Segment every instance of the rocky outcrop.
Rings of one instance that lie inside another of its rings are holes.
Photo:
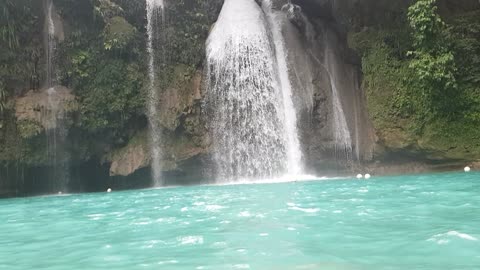
[[[360,86],[361,82],[361,67],[360,60],[348,47],[345,33],[339,30],[341,25],[333,20],[326,14],[310,13],[308,1],[304,1],[301,5],[294,5],[288,4],[284,1],[277,1],[276,9],[281,9],[285,16],[283,31],[289,52],[290,72],[295,91],[295,103],[300,119],[300,127],[305,159],[310,170],[314,172],[320,171],[325,167],[349,165],[351,161],[368,161],[372,159],[374,140],[374,133],[366,110],[364,93]],[[334,101],[334,90],[339,97],[340,106],[347,125],[348,134],[344,135],[350,138],[352,144],[344,147],[351,147],[353,151],[349,153],[343,146],[338,144],[336,130],[334,106],[338,106]]]
[[[77,110],[77,106],[76,99],[72,92],[72,90],[61,86],[57,86],[49,89],[43,89],[39,91],[29,91],[23,96],[16,99],[15,108],[15,115],[17,120],[20,125],[20,129],[22,130],[22,126],[26,128],[23,130],[22,137],[27,138],[37,135],[47,130],[55,129],[57,122],[55,119],[63,119],[69,117],[69,115]],[[26,126],[30,124],[30,129]]]
[[[31,73],[43,80],[45,70],[39,70],[44,58],[41,37],[47,22],[42,18],[40,3],[35,3],[36,15],[30,18],[38,27],[23,27],[31,40],[25,40],[28,53],[8,51],[6,55],[18,53],[20,60],[8,62],[23,75],[1,78],[15,103],[0,123],[1,161],[10,165],[9,170],[0,169],[0,190],[19,190],[17,178],[30,183],[29,190],[38,190],[38,185],[47,179],[48,164],[42,161],[45,151],[43,133],[55,127],[51,117],[64,118],[69,128],[67,146],[72,154],[72,174],[77,175],[79,190],[94,190],[81,185],[94,186],[95,181],[102,190],[114,179],[131,187],[148,185],[150,158],[143,94],[145,86],[145,3],[125,0],[85,1],[56,0],[54,10],[55,38],[59,42],[56,57],[58,82],[69,87],[54,87],[55,95],[51,95],[51,90],[26,91]],[[452,146],[453,136],[446,141],[438,141],[440,129],[428,128],[421,137],[406,130],[408,118],[393,122],[386,126],[376,125],[371,106],[379,101],[371,98],[364,84],[361,55],[348,42],[349,34],[364,32],[403,16],[412,1],[348,0],[276,0],[273,7],[284,14],[282,28],[287,44],[291,78],[304,158],[310,172],[321,174],[333,168],[334,173],[352,166],[363,166],[372,171],[388,173],[406,171],[421,172],[435,169],[438,164],[461,160],[457,165],[480,159],[480,153],[467,143]],[[163,49],[158,48],[159,108],[159,121],[162,127],[162,165],[170,184],[196,183],[209,175],[211,166],[211,140],[207,126],[209,120],[203,111],[205,89],[202,80],[205,40],[222,7],[223,0],[191,0],[185,1],[169,1],[165,20]],[[359,163],[354,164],[341,154],[335,142],[331,68],[326,67],[327,54],[333,60],[336,77],[336,85],[354,151],[349,158]],[[439,0],[440,13],[448,15],[480,8],[479,0]],[[29,173],[12,175],[12,164],[19,164]],[[10,184],[2,186],[2,181],[7,178]],[[478,136],[471,136],[471,141],[478,140]],[[432,166],[422,165],[424,161]],[[104,99],[108,102],[95,102]]]
[[[127,176],[131,175],[140,169],[149,166],[151,158],[150,152],[148,148],[147,138],[144,132],[136,136],[124,147],[120,149],[116,150],[108,156],[106,161],[111,163],[109,172],[110,176]]]
[[[309,21],[314,33],[314,39],[318,49],[313,49],[312,59],[319,59],[318,63],[322,63],[321,47],[330,41],[340,66],[340,72],[342,79],[340,90],[342,97],[342,102],[346,111],[349,127],[353,127],[352,138],[356,138],[361,153],[364,161],[379,161],[388,163],[392,165],[393,161],[403,163],[406,158],[420,162],[438,162],[447,164],[460,160],[466,161],[480,158],[480,154],[475,142],[480,134],[476,135],[473,130],[469,130],[468,142],[455,142],[451,135],[444,134],[442,124],[433,123],[423,130],[421,134],[407,129],[412,119],[400,118],[385,125],[372,124],[370,120],[376,120],[377,115],[369,115],[369,113],[387,114],[387,111],[372,110],[382,102],[380,93],[376,96],[368,96],[366,85],[360,86],[363,80],[362,75],[362,61],[360,52],[350,49],[347,39],[349,35],[374,29],[378,30],[387,27],[409,27],[403,24],[406,20],[407,7],[414,1],[336,0],[293,0],[292,3],[298,7],[290,9],[293,14],[288,17],[300,32],[297,36],[302,37],[308,36]],[[328,85],[321,85],[327,78],[322,73],[322,68],[317,66],[316,76],[311,120],[305,119],[303,123],[313,123],[312,127],[304,129],[308,131],[305,137],[312,138],[307,145],[317,149],[309,154],[315,161],[322,160],[314,166],[320,166],[327,163],[332,158],[322,159],[328,148],[328,142],[332,139],[327,136],[329,127],[328,120],[332,113],[327,109],[330,102]],[[472,10],[480,9],[480,3],[475,0],[454,1],[448,0],[438,0],[439,11],[444,18]],[[331,36],[331,41],[320,40],[326,34]],[[302,67],[301,63],[309,62],[302,58],[297,65]],[[390,39],[386,38],[380,42],[389,43]],[[296,52],[293,58],[300,59]],[[405,58],[406,52],[399,52],[405,54],[400,58]],[[392,89],[384,89],[386,93]],[[411,167],[405,166],[406,170]]]

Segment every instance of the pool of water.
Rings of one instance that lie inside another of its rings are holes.
[[[292,269],[343,269],[387,270],[423,269],[427,270],[480,269],[480,173],[464,174],[443,174],[373,178],[367,182],[349,179],[283,183],[221,186],[205,186],[92,194],[0,200],[0,269],[129,269],[269,269],[273,270]]]

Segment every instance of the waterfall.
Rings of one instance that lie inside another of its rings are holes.
[[[66,192],[69,178],[68,161],[68,155],[64,148],[67,136],[67,130],[64,123],[64,116],[62,99],[61,95],[57,92],[56,87],[55,52],[57,44],[54,17],[55,14],[53,0],[44,0],[45,18],[46,67],[46,82],[45,86],[48,99],[48,105],[45,112],[44,123],[46,130],[47,159],[54,172],[50,173],[51,181],[53,181],[53,190],[56,191]]]
[[[217,177],[219,181],[232,181],[242,179],[255,180],[253,179],[278,177],[290,173],[298,173],[300,169],[300,153],[296,131],[296,119],[293,107],[283,44],[280,31],[274,34],[267,30],[267,19],[261,9],[254,0],[226,0],[218,20],[207,41],[207,57],[206,84],[207,88],[206,103],[207,112],[211,117],[211,126]],[[277,48],[281,52],[274,52]]]
[[[343,107],[339,96],[339,92],[337,87],[338,79],[336,61],[337,61],[335,53],[330,48],[330,43],[328,39],[328,32],[325,30],[324,37],[324,44],[325,48],[324,55],[324,65],[327,71],[332,92],[333,118],[333,125],[335,149],[336,155],[340,157],[342,153],[348,163],[352,158],[352,141],[349,129]],[[342,152],[338,153],[340,149]]]
[[[272,0],[264,0],[263,9],[268,20],[268,24],[271,30],[274,44],[280,86],[282,94],[284,110],[285,128],[287,139],[287,156],[288,162],[287,164],[288,174],[293,175],[297,175],[301,173],[302,169],[301,160],[302,156],[298,137],[297,122],[297,117],[292,98],[292,87],[289,76],[287,49],[281,29],[281,25],[283,21],[280,16],[284,13],[274,11],[272,7]]]
[[[53,4],[52,0],[45,0],[46,18],[46,39],[47,43],[46,50],[46,59],[47,63],[46,72],[47,72],[46,77],[46,85],[48,89],[54,86],[54,67],[53,62],[56,44],[55,35],[55,25],[53,19]]]
[[[329,83],[330,89],[331,111],[330,115],[332,116],[330,120],[333,139],[333,145],[335,158],[345,159],[347,165],[351,163],[353,156],[353,143],[351,134],[355,134],[355,157],[360,161],[360,152],[359,147],[361,139],[358,131],[360,127],[360,117],[361,113],[358,109],[360,101],[358,95],[359,90],[358,83],[355,73],[351,73],[345,66],[339,53],[341,49],[338,39],[326,23],[322,22],[316,26],[321,27],[322,31],[318,33],[314,26],[304,14],[299,7],[289,3],[282,8],[288,11],[291,18],[297,16],[304,24],[304,34],[306,38],[307,46],[306,50],[308,57],[315,66],[321,67],[326,74],[325,82]],[[315,68],[310,68],[309,63],[305,63],[307,73],[312,80],[315,76]],[[354,124],[350,128],[347,119],[354,119]],[[337,5],[334,1],[333,6]]]
[[[147,0],[146,10],[147,12],[147,27],[148,39],[147,43],[148,61],[148,76],[149,80],[147,105],[148,109],[149,131],[150,135],[152,176],[154,186],[159,186],[163,185],[161,174],[161,132],[162,132],[158,110],[159,102],[159,98],[156,74],[156,61],[155,44],[160,35],[159,32],[161,31],[164,24],[164,0]]]

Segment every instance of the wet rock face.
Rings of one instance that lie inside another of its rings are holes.
[[[15,112],[16,118],[19,123],[29,123],[37,125],[39,130],[30,135],[36,135],[47,130],[56,128],[54,119],[64,118],[68,118],[70,114],[76,111],[77,109],[76,99],[71,89],[61,86],[57,86],[50,89],[45,89],[37,91],[30,90],[23,96],[17,99],[15,105]],[[29,134],[24,134],[26,138],[30,137]]]
[[[300,41],[311,50],[309,54],[313,59],[317,58],[323,61],[322,49],[322,35],[328,33],[343,78],[339,90],[343,105],[346,111],[348,125],[352,133],[353,140],[357,145],[363,160],[370,161],[375,154],[377,159],[388,161],[394,153],[400,154],[408,152],[410,160],[443,160],[448,162],[448,149],[443,149],[437,145],[433,147],[424,141],[420,141],[400,129],[382,129],[374,130],[370,122],[366,106],[364,90],[360,88],[361,80],[361,60],[354,51],[349,49],[346,38],[348,32],[359,32],[366,28],[391,22],[393,18],[405,18],[407,9],[414,1],[393,0],[389,1],[367,0],[292,0],[292,4],[299,6],[288,18],[298,31],[301,40],[308,35],[308,24],[313,28],[313,39]],[[323,110],[318,108],[330,104],[329,87],[315,83],[313,109],[309,118],[304,116],[303,120],[304,142],[307,146],[305,151],[313,166],[320,166],[330,161],[329,154],[329,138],[323,133],[328,132],[329,120],[331,110]],[[442,16],[447,16],[480,8],[480,2],[476,0],[438,0],[439,11]],[[472,155],[463,153],[456,156],[449,154],[457,159],[467,159]],[[315,73],[321,81],[322,67],[315,66]],[[324,90],[323,98],[318,94]],[[309,120],[310,126],[304,124]]]
[[[127,146],[124,150],[119,153],[114,155],[112,163],[110,167],[110,176],[126,176],[130,175],[134,173],[138,170],[142,168],[147,166],[150,160],[150,156],[144,145],[138,144],[140,145],[132,145]]]
[[[322,167],[340,164],[346,165],[354,160],[358,161],[371,160],[374,141],[373,132],[364,102],[365,96],[360,86],[361,82],[361,65],[359,57],[347,47],[346,32],[342,30],[342,25],[334,19],[332,11],[332,3],[328,1],[291,1],[295,4],[278,5],[285,16],[283,30],[289,53],[289,63],[292,83],[294,87],[295,105],[299,117],[300,135],[303,146],[304,158],[309,171],[316,171]],[[348,132],[345,136],[350,137],[352,153],[343,153],[343,146],[339,146],[336,133],[338,117],[334,115],[334,90],[338,97],[344,116]]]

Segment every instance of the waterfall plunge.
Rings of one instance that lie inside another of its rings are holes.
[[[45,18],[45,30],[46,70],[46,81],[45,86],[47,90],[48,100],[48,106],[45,111],[44,124],[46,131],[47,159],[53,170],[50,176],[53,183],[52,189],[55,191],[66,192],[69,179],[69,167],[68,165],[69,157],[65,147],[68,131],[65,125],[64,105],[62,96],[57,92],[56,87],[55,52],[57,46],[55,21],[54,20],[55,12],[52,0],[44,0]]]
[[[289,71],[287,61],[287,51],[281,29],[282,20],[281,19],[282,13],[273,11],[272,0],[264,0],[263,5],[263,9],[268,20],[268,24],[272,32],[272,36],[275,48],[275,53],[278,71],[280,85],[282,92],[285,120],[285,130],[287,138],[287,156],[288,164],[287,171],[289,175],[297,175],[301,173],[302,169],[301,160],[302,156],[298,137],[297,122],[297,117],[292,98],[292,87],[289,76]]]
[[[147,105],[148,109],[148,116],[150,128],[150,140],[152,161],[151,162],[153,183],[155,187],[163,185],[161,177],[161,126],[159,122],[159,116],[158,112],[159,100],[158,89],[156,86],[156,63],[155,58],[156,56],[154,44],[159,38],[159,32],[161,31],[164,24],[164,0],[147,0],[146,10],[147,12],[147,27],[148,39],[147,43],[148,61],[148,76],[149,80]]]
[[[289,173],[295,174],[300,172],[301,155],[296,128],[296,117],[291,98],[291,89],[286,62],[285,50],[279,26],[274,19],[274,15],[271,10],[267,14],[269,26],[275,29],[271,32],[267,28],[267,19],[254,0],[226,0],[218,20],[207,42],[207,110],[212,115],[211,126],[213,135],[214,153],[218,180],[225,181],[278,177]]]
[[[55,35],[55,25],[53,19],[53,4],[52,0],[45,0],[44,4],[46,12],[46,46],[46,65],[47,63],[46,72],[47,70],[46,79],[46,84],[47,88],[52,88],[54,85],[54,66],[53,62],[56,44]]]

